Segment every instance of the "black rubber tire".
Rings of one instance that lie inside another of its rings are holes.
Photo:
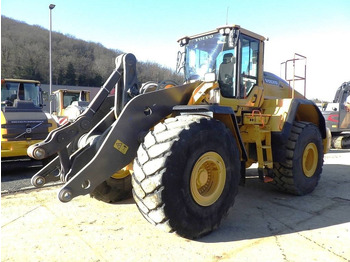
[[[134,172],[132,176],[133,196],[138,207],[143,216],[151,223],[168,232],[175,232],[182,237],[193,239],[206,235],[218,227],[221,221],[227,214],[234,201],[238,188],[240,177],[240,159],[237,144],[231,133],[222,122],[202,116],[186,115],[168,119],[163,123],[159,123],[154,129],[148,133],[139,148],[134,163]],[[201,206],[193,199],[190,188],[190,180],[192,169],[199,157],[207,152],[216,152],[223,159],[226,170],[226,178],[222,193],[215,202],[208,206]]]
[[[305,122],[300,122],[294,121],[289,139],[286,146],[286,160],[282,163],[274,163],[274,167],[273,172],[275,176],[273,183],[279,190],[297,195],[304,195],[312,192],[316,187],[319,181],[322,172],[323,160],[323,149],[322,138],[318,127],[311,123]],[[313,143],[316,147],[318,152],[316,169],[311,177],[306,176],[303,169],[303,154],[306,147],[309,143]]]
[[[124,178],[118,179],[112,177],[108,179],[96,187],[90,194],[90,196],[98,200],[108,203],[113,203],[118,202],[122,200],[130,198],[132,194],[131,175],[129,175]]]

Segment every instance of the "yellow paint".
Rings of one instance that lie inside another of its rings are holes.
[[[11,157],[23,156],[27,156],[27,148],[31,145],[36,144],[34,143],[38,143],[42,140],[29,140],[25,141],[9,141],[11,142],[5,141],[1,141],[1,156],[2,158]]]
[[[115,148],[123,154],[126,154],[128,150],[129,147],[121,141],[119,139],[115,142],[114,147]]]
[[[112,175],[112,178],[117,179],[122,179],[126,177],[132,173],[133,173],[133,162],[131,162],[131,163],[122,169]]]
[[[190,187],[192,196],[196,203],[202,206],[210,206],[218,200],[222,193],[225,185],[226,179],[226,167],[224,161],[218,153],[209,151],[205,153],[198,159],[193,168],[191,174],[190,183]]]
[[[305,148],[303,153],[302,166],[304,174],[306,177],[311,178],[315,173],[318,163],[318,153],[317,146],[313,143],[309,143]]]

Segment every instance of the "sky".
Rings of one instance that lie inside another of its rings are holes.
[[[213,1],[195,0],[178,0],[174,1],[158,0],[18,0],[1,0],[1,15],[32,25],[38,25],[49,30],[49,4],[57,5],[52,11],[52,30],[67,35],[73,36],[78,39],[99,43],[108,48],[117,49],[135,54],[138,60],[155,62],[175,70],[176,58],[179,47],[177,40],[185,35],[193,35],[211,30],[226,24],[237,24],[244,28],[269,38],[265,46],[264,70],[280,76],[281,63],[293,57],[297,53],[307,57],[306,96],[310,99],[316,98],[327,101],[332,101],[336,90],[342,83],[350,80],[350,0],[246,0],[217,0]],[[305,65],[298,63],[297,71]]]

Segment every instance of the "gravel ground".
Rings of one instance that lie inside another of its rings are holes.
[[[208,236],[194,241],[185,239],[173,234],[165,233],[152,226],[139,213],[132,199],[115,204],[105,204],[87,196],[79,197],[66,204],[61,203],[57,198],[58,187],[47,188],[11,194],[3,194],[1,198],[1,261],[181,261],[332,261],[350,261],[350,150],[332,150],[326,157],[322,177],[318,186],[314,192],[306,196],[298,197],[277,192],[269,185],[261,183],[256,177],[256,169],[252,168],[248,170],[249,177],[244,188],[240,187],[236,202],[229,215],[223,222],[220,228]]]

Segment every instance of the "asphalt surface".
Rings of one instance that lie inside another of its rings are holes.
[[[37,167],[32,167],[34,168],[19,169],[19,168],[9,171],[2,171],[1,176],[1,192],[2,194],[7,193],[13,193],[22,190],[33,188],[31,185],[31,178],[35,172],[39,170],[41,168]]]
[[[249,169],[246,185],[240,188],[234,207],[219,229],[207,236],[195,241],[187,240],[176,235],[162,232],[147,222],[140,214],[131,198],[116,204],[106,204],[86,196],[79,197],[66,204],[60,203],[56,197],[59,187],[46,188],[15,193],[3,193],[1,200],[1,261],[328,261],[350,261],[350,150],[333,150],[326,156],[321,180],[315,191],[306,196],[298,197],[278,192],[270,185],[261,183],[256,177],[256,169]]]
[[[1,179],[1,194],[8,194],[26,190],[34,189],[31,183],[31,179],[35,173],[41,169],[42,165],[41,163],[37,163],[24,165],[18,165],[7,166],[5,169],[2,162]],[[55,185],[53,184],[62,184],[59,182],[52,182],[44,187]]]

